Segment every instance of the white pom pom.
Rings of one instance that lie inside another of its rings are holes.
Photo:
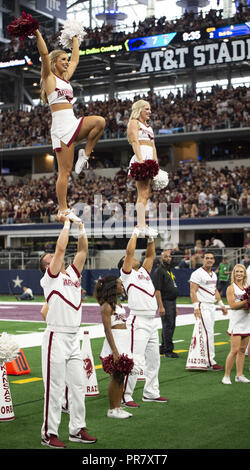
[[[0,363],[10,362],[15,359],[18,354],[20,347],[18,344],[13,341],[12,337],[5,332],[4,331],[0,337]]]
[[[78,36],[79,43],[80,45],[86,35],[86,33],[84,32],[82,24],[76,21],[68,20],[64,23],[64,24],[59,40],[60,44],[64,47],[63,48],[72,50],[73,46],[73,42],[72,39],[74,36]]]
[[[160,169],[157,175],[153,178],[152,188],[155,190],[159,190],[163,189],[167,187],[169,181],[168,174],[167,172]]]

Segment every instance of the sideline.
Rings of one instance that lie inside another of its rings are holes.
[[[34,333],[29,333],[14,335],[16,341],[20,348],[27,348],[37,346],[41,346],[43,336],[43,332],[32,332]],[[82,336],[84,331],[89,331],[90,339],[99,338],[104,338],[105,336],[103,325],[102,324],[92,325],[86,325],[80,328],[81,334]],[[191,325],[195,323],[195,319],[193,313],[183,314],[177,315],[176,320],[176,327],[180,326]],[[223,320],[225,321],[229,319],[229,317],[224,317],[220,309],[216,310],[215,320]],[[185,304],[178,304],[177,307],[189,308],[190,310],[191,305]],[[161,318],[157,316],[158,329],[161,329]],[[89,305],[95,306],[99,304],[90,303]],[[25,322],[25,320],[12,320],[15,321]],[[0,319],[0,321],[11,321],[4,319]],[[2,303],[1,301],[0,308]],[[40,304],[43,305],[43,303]]]

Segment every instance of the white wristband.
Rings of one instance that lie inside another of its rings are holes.
[[[138,228],[134,228],[132,235],[132,236],[136,234],[137,236],[138,237],[140,233],[140,230]]]
[[[219,306],[224,307],[225,306],[222,300],[221,299],[218,303]]]
[[[64,223],[64,227],[62,228],[70,229],[70,221],[68,218]]]
[[[86,236],[86,231],[84,226],[80,228],[79,226],[78,237],[85,236]]]
[[[148,237],[148,243],[153,243],[154,242],[154,238],[152,237]]]
[[[194,310],[200,309],[199,308],[199,302],[195,302],[194,304],[193,302],[193,306]]]

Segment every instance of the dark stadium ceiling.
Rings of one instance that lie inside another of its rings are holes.
[[[113,96],[114,92],[130,90],[135,90],[172,85],[190,84],[194,81],[220,80],[227,77],[231,74],[231,78],[250,76],[249,61],[237,63],[223,64],[215,66],[200,67],[195,69],[189,68],[168,71],[160,71],[152,73],[139,73],[140,65],[143,52],[128,52],[124,50],[114,54],[110,52],[81,56],[79,65],[71,81],[75,96],[85,96],[101,94],[106,94]],[[6,103],[14,103],[23,86],[24,103],[32,105],[32,99],[39,99],[40,65],[36,52],[35,39],[34,48],[31,58],[34,64],[30,66],[11,67],[0,70],[0,101]],[[56,31],[54,18],[45,16],[35,10],[35,0],[33,1],[21,1],[21,8],[25,6],[25,11],[32,14],[39,22],[42,31],[51,36]],[[5,13],[3,27],[7,29],[7,24],[19,13],[15,11],[15,0],[4,0]],[[78,2],[83,3],[87,6],[88,2]],[[75,1],[68,2],[72,5]]]

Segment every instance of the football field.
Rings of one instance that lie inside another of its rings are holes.
[[[68,427],[69,415],[62,413],[59,437],[67,445],[66,454],[68,449],[83,450],[91,449],[92,455],[96,451],[139,449],[145,449],[166,451],[171,450],[237,450],[250,449],[249,416],[250,412],[249,401],[250,384],[234,383],[235,367],[232,372],[232,386],[221,385],[223,371],[185,371],[186,361],[193,329],[194,318],[191,305],[183,303],[178,303],[179,313],[174,338],[175,350],[179,355],[179,359],[172,359],[161,356],[161,364],[159,378],[161,395],[169,399],[169,403],[142,403],[144,381],[138,381],[133,397],[136,402],[140,404],[140,408],[131,410],[133,417],[125,420],[118,420],[107,418],[109,376],[103,371],[99,357],[104,337],[99,308],[97,304],[89,302],[82,305],[83,317],[82,328],[89,330],[97,380],[99,395],[86,397],[86,411],[87,427],[90,434],[99,438],[96,444],[86,445],[70,442],[68,438]],[[41,303],[27,303],[1,301],[0,306],[0,331],[15,335],[15,340],[23,350],[31,371],[28,375],[17,376],[9,375],[8,377],[14,411],[15,419],[9,422],[0,422],[0,450],[40,449],[45,453],[52,450],[41,446],[40,432],[43,418],[43,385],[41,369],[41,340],[45,325],[40,316]],[[218,309],[214,340],[217,362],[224,366],[226,357],[229,351],[229,338],[226,332],[228,322]],[[250,377],[248,360],[246,356],[244,374]],[[161,322],[159,317],[159,338],[161,343]]]

